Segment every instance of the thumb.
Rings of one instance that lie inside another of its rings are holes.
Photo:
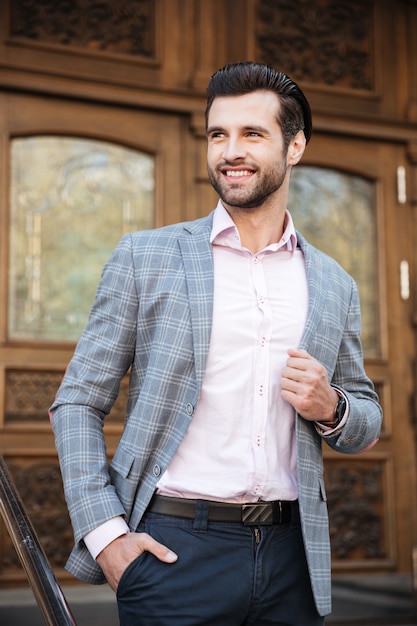
[[[163,544],[158,542],[149,535],[144,533],[139,533],[138,535],[141,539],[141,547],[142,549],[151,553],[157,558],[161,561],[168,563],[172,563],[177,561],[178,557],[173,551]]]

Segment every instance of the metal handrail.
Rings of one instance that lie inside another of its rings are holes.
[[[2,455],[0,455],[0,512],[24,570],[39,607],[48,626],[76,626],[76,623],[59,584],[37,537],[36,533],[28,516],[8,470]]]

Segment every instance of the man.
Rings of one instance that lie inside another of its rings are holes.
[[[50,411],[76,543],[67,568],[82,580],[95,583],[107,581],[117,594],[121,626],[140,625],[216,626],[263,625],[319,626],[330,609],[330,550],[321,445],[323,439],[338,452],[357,453],[371,446],[379,436],[381,412],[371,381],[365,376],[360,338],[360,314],[356,285],[337,263],[311,246],[297,233],[286,209],[291,169],[301,158],[311,134],[311,111],[303,93],[287,76],[259,63],[239,63],[222,68],[210,79],[206,112],[209,179],[221,198],[215,211],[205,219],[124,236],[104,270],[90,318]],[[130,366],[130,387],[126,426],[109,469],[102,426]]]

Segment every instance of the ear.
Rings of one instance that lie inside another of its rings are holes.
[[[305,150],[306,144],[306,140],[303,129],[301,130],[292,138],[288,147],[287,156],[287,165],[296,165],[300,160]]]

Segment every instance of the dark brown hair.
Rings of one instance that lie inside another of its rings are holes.
[[[223,96],[243,95],[258,90],[270,90],[278,96],[280,103],[278,122],[282,130],[286,147],[299,130],[303,130],[308,143],[312,132],[312,119],[310,106],[304,94],[297,84],[284,73],[276,70],[269,66],[260,63],[248,62],[227,65],[215,72],[210,79],[207,89],[207,104],[205,114],[207,128],[209,111],[215,98]]]

